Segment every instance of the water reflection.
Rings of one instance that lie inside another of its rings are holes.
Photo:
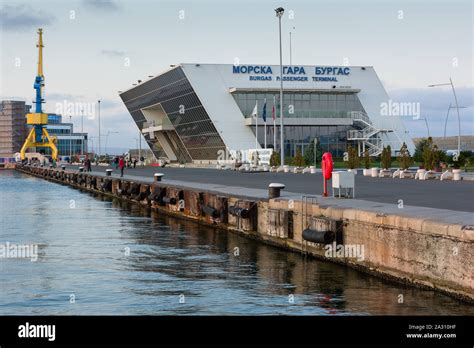
[[[385,314],[474,314],[473,307],[432,291],[425,291],[401,286],[337,265],[320,261],[259,243],[235,234],[168,217],[139,206],[103,196],[94,195],[12,172],[0,172],[1,210],[5,228],[0,231],[0,241],[36,242],[42,244],[40,261],[34,263],[18,260],[0,260],[0,271],[2,279],[0,298],[0,314],[183,314],[188,315],[225,314],[287,314],[310,315]],[[69,303],[69,294],[75,294],[76,304]],[[404,295],[404,304],[398,304],[398,294]],[[68,208],[71,200],[76,204],[74,209]]]

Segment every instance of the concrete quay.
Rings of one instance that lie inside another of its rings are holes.
[[[317,195],[303,195],[298,192],[281,191],[281,196],[269,200],[267,187],[256,188],[227,185],[220,182],[196,182],[185,180],[175,180],[173,175],[166,174],[161,181],[155,181],[152,176],[125,175],[122,179],[115,173],[108,177],[104,172],[81,173],[77,170],[19,166],[17,170],[55,182],[133,202],[162,213],[195,221],[199,223],[234,232],[283,248],[352,267],[378,276],[416,286],[434,289],[474,304],[474,216],[468,211],[462,211],[405,205],[401,209],[397,204],[355,199],[324,198]],[[316,242],[308,236],[308,231],[317,234],[332,233],[333,239]],[[336,249],[343,252],[329,252]]]

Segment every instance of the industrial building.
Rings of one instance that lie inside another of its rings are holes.
[[[31,106],[22,101],[13,101],[8,100],[0,102],[0,162],[8,161],[13,163],[15,154],[19,153],[25,139],[32,126],[26,124],[26,115],[30,112]],[[51,136],[56,137],[56,146],[61,157],[68,157],[71,155],[77,155],[88,152],[88,133],[74,133],[73,127],[73,123],[62,123],[62,115],[47,113],[48,124],[45,126]],[[47,148],[38,149],[32,148],[32,152],[41,152],[48,156],[51,155],[51,149]]]
[[[8,101],[0,101],[0,158],[5,159],[13,159],[15,154],[19,152],[26,137],[26,121],[25,116],[30,110],[31,106],[26,104],[24,101]]]
[[[280,149],[280,124],[279,113],[280,67],[273,65],[189,64],[179,64],[119,94],[156,158],[164,155],[172,161],[187,162],[215,162],[223,151],[231,153],[265,147],[265,124],[262,119],[264,104],[266,111],[266,131],[267,147]],[[383,146],[391,145],[394,156],[405,141],[410,152],[414,153],[414,144],[403,124],[401,116],[381,115],[381,104],[391,102],[373,67],[363,66],[283,66],[283,77],[284,148],[286,156],[293,156],[298,148],[303,153],[313,140],[317,139],[323,150],[332,152],[334,156],[341,157],[349,144],[357,147],[360,154],[367,149],[372,156],[380,155]],[[258,111],[258,118],[251,117],[256,104]],[[255,128],[258,128],[258,145],[255,140]],[[274,135],[274,113],[276,117]]]
[[[68,158],[72,155],[77,155],[86,154],[88,151],[88,133],[75,133],[73,127],[73,123],[62,123],[62,115],[54,114],[48,114],[48,123],[45,127],[50,135],[56,138],[56,145],[59,155],[63,158],[67,157]],[[48,148],[44,148],[45,155],[50,155],[52,151]]]

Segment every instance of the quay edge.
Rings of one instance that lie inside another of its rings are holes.
[[[194,188],[190,182],[186,187],[173,185],[164,181],[134,181],[129,179],[95,174],[81,173],[77,171],[29,166],[16,166],[18,171],[54,182],[132,202],[168,215],[193,221],[205,225],[241,234],[268,244],[328,261],[345,265],[379,277],[417,287],[436,290],[474,305],[474,226],[446,222],[421,216],[408,216],[401,213],[383,213],[359,208],[338,206],[316,198],[310,199],[279,197],[270,199],[259,197],[240,196]],[[363,261],[352,257],[327,257],[325,245],[303,240],[303,231],[308,228],[317,231],[332,229],[335,236],[334,243],[345,246],[364,246]],[[235,207],[247,211],[245,217],[236,215]]]

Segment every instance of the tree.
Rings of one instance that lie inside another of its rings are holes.
[[[429,137],[422,150],[422,160],[423,168],[430,170],[432,169],[433,159],[433,142],[431,137]]]
[[[435,170],[440,164],[441,153],[439,153],[443,151],[438,150],[438,149],[437,145],[434,145],[432,149],[431,159],[430,168],[431,170]]]
[[[279,166],[280,164],[280,154],[278,152],[274,151],[273,151],[271,156],[270,159],[270,166],[275,167]]]
[[[459,168],[469,163],[470,163],[471,154],[473,154],[469,151],[461,151],[459,155],[456,154],[456,153],[451,156],[447,157],[447,162],[455,168]]]
[[[423,162],[423,152],[426,146],[431,148],[432,144],[432,138],[430,137],[428,138],[423,138],[418,141],[416,145],[415,150],[413,157],[415,161],[419,162]]]
[[[349,146],[347,150],[347,167],[350,169],[355,169],[359,164],[360,160],[358,156],[357,150],[354,148],[355,147]]]
[[[367,148],[364,152],[363,163],[364,163],[364,167],[365,169],[369,169],[372,161],[370,156],[369,153],[368,149]]]
[[[381,156],[381,162],[383,169],[389,169],[391,166],[392,161],[391,152],[391,148],[389,144],[387,147],[383,147],[382,153]]]
[[[306,147],[304,155],[305,163],[308,165],[316,165],[316,163],[314,163],[314,143],[317,139],[313,139],[313,141]],[[323,151],[318,141],[316,144],[316,157],[317,162],[321,163],[321,160]]]
[[[301,153],[301,151],[299,147],[296,149],[296,153],[294,158],[293,159],[292,163],[293,165],[298,167],[302,167],[305,165],[305,161]]]
[[[412,157],[411,157],[407,146],[405,142],[404,142],[401,147],[400,150],[398,157],[398,161],[400,165],[400,167],[404,170],[408,169],[413,163],[414,162]]]

